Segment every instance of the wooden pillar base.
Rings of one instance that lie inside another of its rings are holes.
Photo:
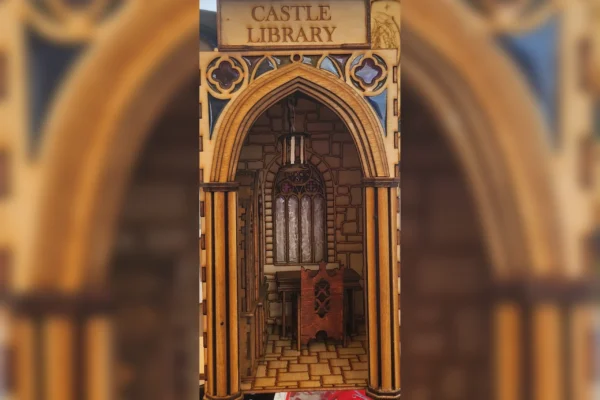
[[[380,400],[391,400],[400,399],[401,395],[401,389],[393,391],[382,391],[371,387],[367,387],[365,391],[366,395],[373,399]]]
[[[110,315],[112,308],[109,296],[105,293],[29,293],[9,294],[7,298],[16,326],[17,355],[16,398],[30,400],[41,398],[51,400],[74,400],[84,398],[84,393],[91,394],[85,399],[96,400],[106,400],[114,397],[111,391],[112,383],[110,352]],[[36,367],[37,360],[44,360]]]
[[[205,399],[212,400],[240,400],[244,398],[244,396],[242,392],[241,391],[234,394],[226,396],[217,396],[206,393],[205,394]]]

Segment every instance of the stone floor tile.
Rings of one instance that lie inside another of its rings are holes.
[[[309,353],[308,349],[302,349],[301,351],[301,355],[306,356],[310,355],[309,354]]]
[[[296,357],[300,356],[300,352],[298,350],[284,349],[282,355],[286,357]]]
[[[327,350],[330,351],[336,351],[336,345],[330,344],[327,345]]]
[[[284,388],[291,387],[298,387],[298,382],[296,381],[279,381],[278,380],[277,385],[282,387]]]
[[[268,365],[268,368],[271,369],[283,368],[287,368],[288,362],[286,361],[270,361]]]
[[[333,384],[331,385],[337,384],[341,384],[345,383],[343,377],[339,375],[331,375],[329,376],[322,376],[322,380],[323,384]]]
[[[311,376],[326,375],[332,374],[328,364],[309,364],[309,369]]]
[[[302,388],[316,388],[321,387],[321,382],[319,381],[300,381],[299,383],[299,387]]]
[[[309,374],[306,372],[279,372],[278,376],[278,380],[281,381],[307,381],[311,378],[309,378]]]
[[[349,384],[360,385],[362,385],[366,386],[367,384],[367,380],[365,379],[348,379],[345,381]]]
[[[255,377],[258,378],[266,377],[267,371],[267,367],[264,365],[259,365],[257,368],[257,369]]]
[[[240,386],[241,389],[244,390],[250,390],[252,387],[252,383],[248,382],[242,382]]]
[[[323,384],[322,387],[325,388],[332,388],[333,386],[334,385]]]
[[[349,366],[343,366],[341,367],[342,371],[347,371],[351,370],[351,367]]]
[[[366,354],[362,355],[358,355],[359,360],[364,362],[368,362],[368,355]]]
[[[352,370],[368,370],[368,363],[364,362],[358,362],[352,361]]]
[[[347,372],[346,370],[342,372],[343,375],[346,380],[351,379],[367,379],[368,377],[368,371],[365,370],[357,371],[348,370]]]
[[[344,359],[332,358],[334,359],[330,359],[329,362],[332,367],[336,367],[349,366],[350,364],[348,359]]]
[[[276,334],[272,334],[268,336],[268,340],[271,341],[271,340],[275,341],[280,339],[280,336]]]
[[[317,357],[318,356],[300,356],[298,360],[300,364],[301,363],[306,364],[316,363],[318,362]]]
[[[282,354],[283,347],[281,346],[275,346],[272,353],[273,354],[279,355]]]
[[[352,348],[348,347],[346,348],[342,348],[338,349],[338,353],[341,355],[355,355],[366,354],[366,353],[363,347],[357,348]]]
[[[358,361],[359,360],[357,356],[352,354],[343,354],[338,356],[339,359],[345,359],[354,360]]]
[[[290,361],[292,360],[297,361],[298,357],[297,356],[289,357],[282,357],[284,356],[280,357],[279,356],[279,360],[285,360]]]
[[[341,373],[341,368],[339,367],[331,367],[332,373],[336,375],[341,375],[342,371]]]
[[[319,342],[310,342],[308,348],[310,352],[317,352],[326,351],[327,349],[325,343]]]
[[[276,378],[256,378],[254,382],[254,386],[256,387],[258,386],[267,387],[275,385]]]
[[[288,368],[288,371],[291,372],[306,372],[309,370],[308,365],[309,364],[290,364]]]
[[[274,345],[277,347],[291,346],[291,340],[277,340]]]
[[[338,358],[338,356],[337,352],[333,351],[334,352],[323,351],[321,352],[319,352],[318,355],[320,360],[324,360]]]
[[[348,348],[362,348],[363,346],[362,342],[358,341],[353,341],[348,344]]]
[[[267,372],[267,376],[270,377],[276,377],[278,371],[276,370],[278,369],[269,369]]]

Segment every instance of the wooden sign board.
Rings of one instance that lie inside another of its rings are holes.
[[[364,48],[370,47],[370,0],[310,0],[292,1],[288,0],[268,1],[234,0],[221,0],[218,4],[218,24],[219,50],[259,50],[309,49]]]

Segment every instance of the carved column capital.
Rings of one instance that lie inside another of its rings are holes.
[[[113,305],[109,295],[106,293],[75,293],[71,294],[51,292],[37,292],[35,293],[26,293],[8,294],[4,299],[16,315],[27,316],[41,316],[66,315],[75,317],[108,314],[112,311]]]
[[[373,187],[377,188],[384,187],[382,188],[400,187],[400,178],[395,178],[384,177],[380,178],[363,178],[363,187]]]
[[[569,280],[566,278],[546,278],[525,277],[512,280],[501,281],[495,284],[493,294],[496,300],[500,300],[509,301],[514,300],[521,304],[535,304],[543,302],[551,302],[561,304],[574,304],[587,303],[598,299],[600,295],[600,281],[596,278],[579,278],[575,280]]]
[[[236,192],[239,188],[239,182],[208,182],[206,183],[201,183],[200,188],[206,192]]]

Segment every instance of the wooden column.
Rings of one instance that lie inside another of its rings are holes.
[[[366,268],[365,287],[365,297],[369,360],[369,374],[367,394],[374,399],[400,399],[400,332],[398,287],[399,267],[397,252],[398,238],[397,232],[398,194],[399,181],[395,179],[365,179],[364,201],[365,213],[365,264]]]
[[[522,279],[518,281],[498,283],[495,311],[495,351],[496,391],[498,400],[547,400],[572,399],[583,400],[587,398],[585,393],[589,384],[585,378],[581,380],[582,371],[586,371],[588,361],[583,354],[590,353],[589,344],[582,340],[586,335],[588,305],[597,293],[597,284],[592,280],[545,280],[541,278]]]
[[[238,327],[239,309],[238,311],[237,277],[237,183],[211,183],[201,186],[205,193],[205,221],[206,275],[207,353],[205,396],[209,399],[220,400],[241,399],[239,367],[238,342],[239,331]]]
[[[71,400],[87,399],[100,400],[108,400],[114,397],[111,390],[114,381],[109,371],[113,366],[108,362],[112,349],[107,339],[110,330],[109,305],[108,297],[102,295],[50,293],[33,293],[8,296],[13,316],[14,358],[16,365],[13,389],[19,399]],[[101,324],[104,329],[97,329]]]

